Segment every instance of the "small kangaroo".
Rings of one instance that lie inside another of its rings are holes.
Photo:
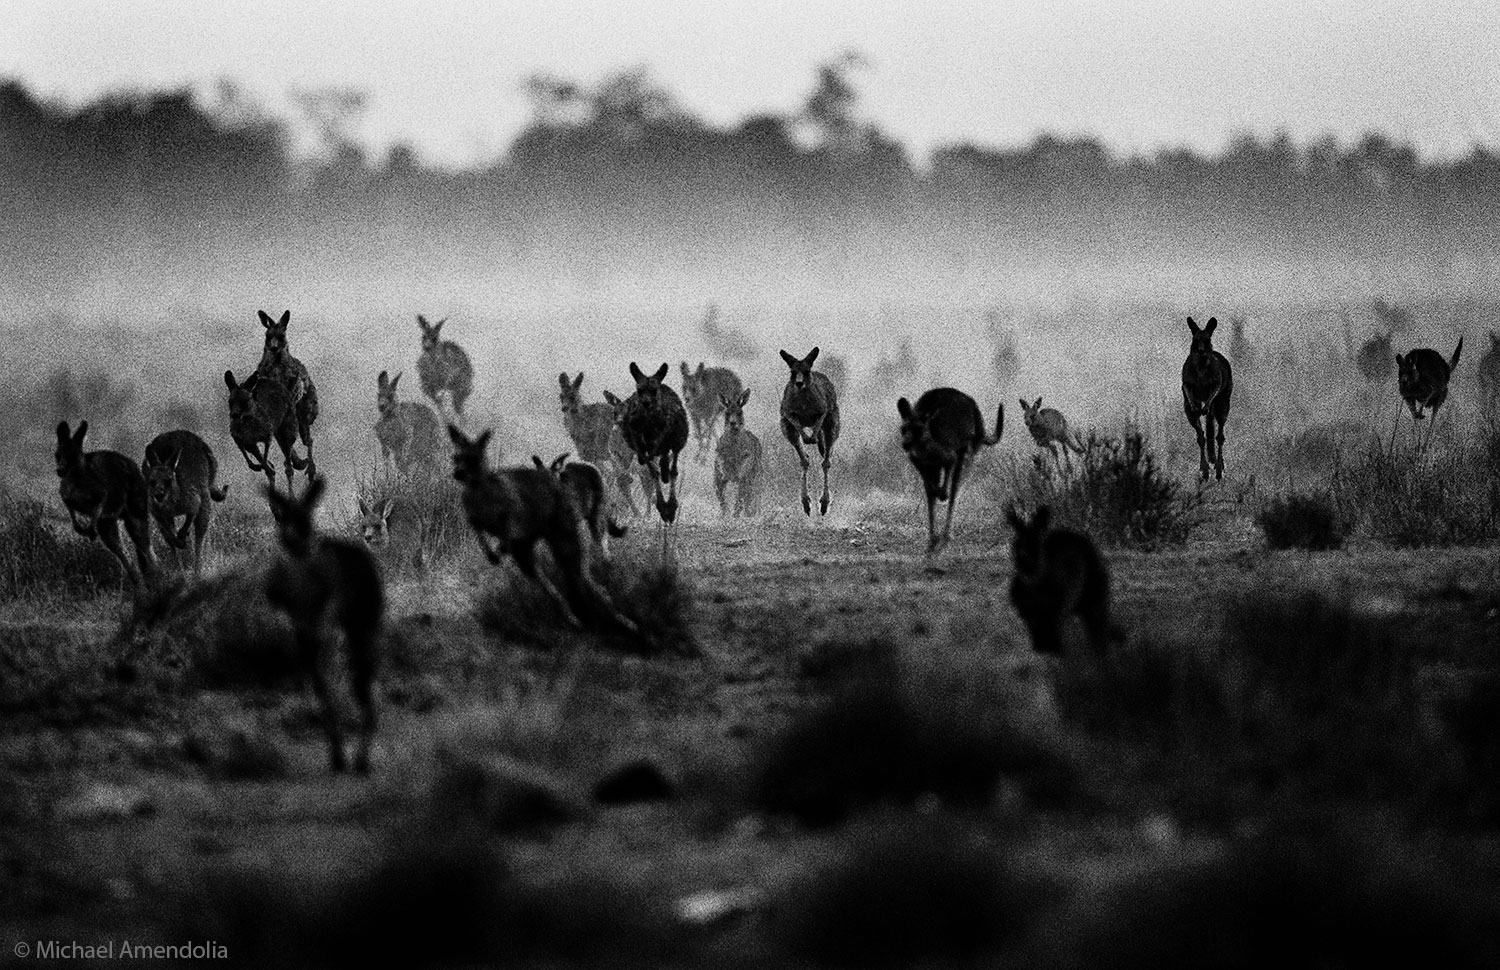
[[[559,398],[565,429],[574,443],[580,458],[585,462],[600,463],[610,460],[610,440],[616,430],[615,409],[608,403],[582,404],[580,390],[585,374],[581,372],[573,380],[565,373],[559,373]]]
[[[342,772],[346,764],[338,713],[328,689],[324,666],[332,650],[323,638],[329,620],[343,632],[352,692],[362,714],[361,742],[354,759],[355,772],[368,774],[370,751],[377,725],[374,685],[379,665],[379,640],[384,620],[385,598],[379,569],[365,546],[342,538],[314,534],[313,510],[324,490],[324,480],[320,476],[310,481],[301,500],[268,487],[266,491],[282,548],[280,556],[267,572],[264,591],[270,604],[290,617],[298,658],[309,676],[320,706],[329,749],[331,771]]]
[[[1398,391],[1407,405],[1415,421],[1424,420],[1427,407],[1433,410],[1433,420],[1424,438],[1419,438],[1419,447],[1425,449],[1429,443],[1439,410],[1446,400],[1452,373],[1460,359],[1463,343],[1461,335],[1451,358],[1446,361],[1437,350],[1425,348],[1411,350],[1405,355],[1395,355],[1398,372]]]
[[[1232,368],[1228,360],[1212,347],[1212,335],[1217,326],[1217,319],[1211,317],[1202,329],[1188,316],[1187,320],[1192,339],[1189,353],[1182,367],[1182,385],[1185,415],[1195,430],[1200,450],[1200,481],[1207,481],[1212,460],[1216,479],[1223,479],[1223,462],[1224,426],[1229,413],[1233,388]]]
[[[372,507],[361,496],[357,496],[357,505],[360,517],[359,524],[361,539],[368,548],[378,551],[388,548],[390,544],[390,518],[394,508],[393,500],[388,497]]]
[[[562,453],[549,466],[537,455],[532,456],[536,468],[545,470],[554,476],[584,522],[606,561],[610,558],[608,543],[610,537],[620,538],[627,534],[628,529],[615,521],[609,511],[603,475],[595,464],[579,461],[568,463],[569,453]]]
[[[1078,615],[1093,650],[1102,654],[1109,642],[1123,640],[1123,633],[1111,623],[1109,615],[1109,573],[1089,537],[1071,530],[1050,528],[1051,510],[1042,505],[1027,523],[1012,505],[1006,515],[1015,532],[1013,551],[1015,572],[1010,591],[1012,603],[1026,625],[1036,653],[1060,655],[1063,651],[1063,622],[1070,615]]]
[[[678,474],[678,456],[688,441],[689,423],[686,411],[677,393],[663,383],[670,366],[664,362],[653,375],[646,375],[635,362],[630,362],[630,373],[636,383],[636,390],[625,403],[620,425],[625,443],[630,446],[638,463],[651,469],[656,479],[654,486],[656,508],[663,522],[668,523],[675,521],[678,508],[676,493]],[[669,484],[669,494],[664,499],[661,487]]]
[[[831,463],[831,451],[841,431],[837,392],[827,375],[811,370],[819,354],[819,348],[815,346],[806,357],[798,360],[783,349],[779,353],[791,371],[782,397],[780,408],[782,434],[796,449],[802,470],[802,504],[806,515],[810,516],[812,507],[807,482],[810,461],[803,446],[815,444],[822,458],[823,488],[820,503],[820,515],[826,515],[830,502],[828,475]]]
[[[292,491],[293,469],[308,469],[308,462],[296,455],[297,422],[290,393],[278,380],[262,379],[258,371],[241,383],[237,383],[232,371],[226,370],[224,377],[229,392],[228,405],[231,435],[251,471],[264,472],[270,487],[275,487],[275,467],[270,457],[270,445],[273,438],[283,453],[288,492]]]
[[[1071,470],[1070,452],[1084,453],[1084,448],[1076,433],[1070,430],[1065,417],[1057,409],[1041,407],[1042,398],[1038,397],[1031,405],[1024,399],[1020,399],[1025,426],[1038,446],[1048,448],[1060,471],[1065,461],[1070,474]],[[1059,444],[1061,448],[1061,460],[1059,456]]]
[[[640,508],[636,505],[632,489],[632,468],[638,474],[640,487],[645,501],[649,503],[654,491],[655,474],[649,466],[637,464],[634,451],[626,440],[623,431],[623,423],[626,412],[626,401],[606,389],[602,394],[613,412],[615,425],[608,439],[609,464],[613,467],[617,488],[628,504],[632,515],[640,514]]]
[[[682,398],[690,418],[693,434],[698,446],[697,454],[700,458],[708,453],[716,443],[716,429],[721,407],[721,399],[737,397],[743,390],[742,382],[731,369],[720,367],[709,368],[701,361],[695,370],[691,369],[686,361],[681,361],[683,387]]]
[[[488,470],[484,453],[492,433],[487,430],[471,441],[457,426],[448,425],[453,446],[454,479],[463,485],[462,500],[468,521],[486,558],[495,565],[508,555],[528,578],[537,583],[559,606],[570,623],[581,628],[577,610],[587,605],[582,596],[586,592],[624,629],[636,633],[636,626],[616,609],[607,592],[590,575],[582,518],[551,471],[532,467]],[[548,547],[566,588],[566,596],[535,566],[535,546],[540,541]]]
[[[397,399],[397,385],[403,373],[390,378],[387,371],[382,371],[377,377],[377,407],[379,416],[374,425],[375,434],[381,446],[383,459],[393,461],[399,473],[406,473],[414,467],[431,469],[439,460],[444,451],[439,420],[430,408],[419,402],[402,402]]]
[[[999,409],[994,434],[986,436],[980,411],[974,398],[949,386],[926,391],[913,406],[904,396],[897,401],[903,450],[922,478],[927,500],[929,535],[928,555],[936,554],[950,542],[952,518],[966,461],[981,448],[998,444],[1003,434],[1004,420],[1003,404]],[[940,537],[936,531],[935,510],[937,501],[947,501],[944,529]]]
[[[1371,383],[1382,383],[1389,380],[1393,370],[1393,352],[1392,348],[1393,332],[1389,331],[1382,335],[1378,334],[1370,337],[1360,348],[1356,357],[1356,366],[1365,380]]]
[[[149,507],[167,544],[175,549],[184,550],[190,528],[194,533],[193,556],[194,575],[201,575],[202,547],[213,517],[213,503],[225,501],[228,488],[216,486],[218,463],[210,447],[195,433],[185,430],[174,430],[159,435],[147,446],[142,467],[147,489]],[[181,528],[176,528],[176,517],[184,516]]]
[[[745,428],[743,409],[750,395],[750,389],[744,389],[736,395],[720,395],[719,402],[724,414],[724,430],[716,445],[714,467],[714,485],[723,516],[730,515],[726,491],[729,485],[735,485],[735,501],[733,513],[735,517],[753,512],[758,502],[758,478],[762,464],[763,446],[758,437]]]
[[[114,451],[103,450],[84,453],[83,442],[89,426],[87,421],[81,421],[75,433],[64,420],[56,427],[55,463],[60,496],[68,512],[75,532],[88,539],[98,538],[120,563],[127,577],[134,586],[141,587],[153,573],[155,564],[151,546],[146,482],[133,459]],[[126,556],[119,536],[119,526],[122,520],[136,552],[136,563]]]
[[[455,342],[441,339],[440,334],[446,318],[430,325],[425,317],[419,314],[417,319],[421,332],[421,353],[417,365],[420,389],[441,410],[443,406],[441,395],[446,395],[453,413],[461,418],[465,403],[471,394],[473,385],[473,368],[467,353]]]
[[[276,321],[263,311],[259,311],[259,319],[266,331],[262,358],[255,371],[263,379],[271,379],[283,385],[290,393],[297,434],[306,450],[305,471],[310,478],[317,474],[313,454],[312,426],[319,415],[319,402],[316,387],[302,362],[289,353],[286,332],[290,317],[289,309]]]

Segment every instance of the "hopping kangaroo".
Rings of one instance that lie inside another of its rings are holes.
[[[1185,415],[1195,430],[1200,451],[1200,481],[1207,481],[1212,460],[1216,479],[1222,479],[1223,465],[1224,426],[1229,413],[1233,388],[1232,369],[1228,360],[1212,346],[1212,335],[1217,326],[1217,319],[1211,317],[1202,329],[1189,316],[1187,322],[1192,336],[1190,350],[1182,368],[1182,386]]]
[[[237,383],[232,371],[226,370],[224,377],[229,392],[228,405],[231,435],[251,471],[264,472],[270,487],[275,487],[275,467],[270,457],[270,445],[273,438],[283,453],[288,492],[292,490],[293,470],[306,468],[309,464],[295,454],[297,424],[290,393],[282,384],[273,380],[263,380],[257,371],[242,383]]]
[[[195,575],[201,574],[202,546],[213,516],[213,503],[224,501],[228,488],[216,486],[218,463],[210,447],[195,433],[185,430],[174,430],[159,435],[147,446],[142,467],[147,488],[149,508],[168,545],[178,550],[185,549],[190,528],[194,532],[193,567]],[[182,527],[176,529],[176,517],[184,516]]]
[[[1079,616],[1093,650],[1102,653],[1110,640],[1123,640],[1123,634],[1109,619],[1109,573],[1089,537],[1071,530],[1050,528],[1051,510],[1042,505],[1027,523],[1012,506],[1006,515],[1015,532],[1013,551],[1015,572],[1010,591],[1012,603],[1028,629],[1035,651],[1046,655],[1063,653],[1063,623],[1069,615]]]
[[[452,413],[462,417],[464,405],[471,393],[473,385],[473,369],[467,353],[456,342],[440,339],[440,332],[447,319],[440,320],[435,324],[429,324],[425,317],[419,314],[417,318],[421,332],[421,354],[418,360],[418,374],[421,391],[441,410],[443,406],[440,395],[446,394]]]
[[[362,713],[361,741],[353,765],[358,773],[368,773],[370,750],[378,721],[373,688],[379,665],[379,641],[384,615],[385,600],[381,575],[369,551],[362,545],[345,539],[314,534],[313,510],[325,487],[322,477],[312,479],[301,499],[266,489],[283,552],[267,573],[265,591],[270,604],[290,617],[298,658],[311,680],[321,711],[333,772],[345,770],[345,756],[338,712],[330,695],[324,668],[331,651],[324,638],[330,619],[343,633],[352,693]]]
[[[55,459],[61,499],[68,511],[74,530],[86,538],[98,538],[118,560],[131,583],[139,587],[155,570],[151,547],[146,483],[139,468],[131,458],[114,451],[83,452],[83,441],[88,429],[88,421],[81,421],[76,432],[71,432],[66,421],[57,425]],[[132,563],[123,550],[118,528],[122,520],[136,552],[136,562]]]
[[[666,362],[653,374],[648,376],[632,361],[629,371],[636,383],[636,391],[625,403],[620,426],[625,442],[632,450],[638,463],[652,469],[655,479],[654,488],[656,508],[664,524],[675,521],[678,508],[676,493],[679,453],[686,445],[689,433],[688,417],[678,394],[662,383],[670,370]],[[669,494],[664,500],[661,487],[664,483],[669,485]]]
[[[392,378],[383,370],[377,377],[377,405],[379,417],[374,425],[375,434],[381,446],[383,459],[392,460],[399,472],[406,473],[414,467],[431,469],[444,453],[439,420],[430,408],[419,402],[402,402],[397,399],[396,392],[401,373]]]
[[[985,435],[981,412],[972,397],[953,388],[945,387],[926,391],[913,406],[904,396],[897,401],[897,409],[900,416],[902,447],[922,478],[927,500],[929,535],[928,555],[934,554],[949,544],[952,518],[966,461],[982,447],[998,445],[1003,433],[1004,419],[1003,405],[999,408],[994,435]],[[944,528],[940,537],[936,531],[935,510],[937,501],[947,502]]]
[[[629,530],[616,522],[609,512],[603,475],[595,464],[581,461],[568,462],[569,453],[562,453],[548,466],[539,456],[533,455],[533,461],[536,467],[547,471],[556,478],[576,511],[582,518],[594,540],[599,546],[604,559],[609,560],[608,539],[623,537]]]
[[[644,499],[649,505],[654,491],[655,474],[649,466],[637,463],[634,450],[625,439],[623,428],[627,402],[606,389],[602,394],[614,415],[614,427],[608,439],[608,457],[614,471],[616,485],[628,504],[632,515],[639,513],[631,488],[633,468],[638,474]]]
[[[1042,398],[1038,397],[1031,405],[1025,399],[1020,399],[1025,426],[1037,445],[1050,451],[1060,471],[1065,460],[1069,473],[1071,469],[1070,451],[1083,454],[1084,448],[1076,433],[1070,430],[1065,417],[1057,409],[1041,407]],[[1058,457],[1060,444],[1062,458]]]
[[[1413,349],[1404,356],[1398,354],[1394,357],[1398,368],[1398,387],[1400,395],[1407,405],[1415,421],[1424,420],[1427,407],[1433,410],[1433,420],[1424,438],[1419,435],[1419,447],[1425,449],[1430,440],[1439,410],[1446,400],[1452,373],[1460,359],[1464,339],[1461,335],[1451,358],[1446,360],[1435,350],[1428,348]]]
[[[697,443],[697,455],[701,460],[716,443],[715,431],[721,408],[721,399],[737,397],[743,390],[742,381],[730,369],[721,367],[708,368],[704,362],[700,362],[695,370],[691,369],[686,361],[681,361],[681,368],[683,383],[682,397],[691,421],[693,434]]]
[[[781,400],[780,409],[781,432],[797,451],[802,471],[802,504],[806,515],[812,515],[807,481],[810,462],[803,445],[816,444],[822,459],[823,485],[819,512],[825,516],[830,503],[828,480],[832,449],[840,434],[840,418],[836,390],[827,376],[811,369],[819,354],[819,348],[815,346],[808,355],[800,360],[781,349],[780,354],[790,369],[790,375]]]
[[[485,450],[492,434],[487,430],[472,440],[452,424],[448,428],[453,445],[453,478],[463,485],[462,501],[468,521],[484,554],[491,563],[498,564],[509,554],[523,574],[539,585],[559,605],[570,623],[581,628],[579,609],[588,606],[582,596],[586,592],[623,628],[634,633],[637,627],[617,611],[607,592],[590,577],[583,519],[550,471],[538,468],[509,468],[493,471],[486,467]],[[538,542],[546,544],[564,582],[566,595],[536,568],[535,547]]]
[[[762,460],[763,448],[758,437],[744,427],[743,409],[750,395],[750,389],[745,389],[734,395],[721,395],[719,401],[724,413],[724,430],[716,445],[714,467],[714,486],[721,508],[721,515],[729,515],[729,508],[726,491],[731,483],[736,488],[734,511],[736,517],[753,512],[758,499],[757,482]]]
[[[319,415],[319,402],[316,388],[303,363],[289,353],[286,332],[290,316],[289,309],[275,322],[263,311],[259,311],[259,318],[266,331],[262,358],[255,371],[263,380],[270,379],[283,385],[290,393],[296,431],[307,453],[299,469],[305,468],[309,479],[317,474],[313,454],[312,426]]]

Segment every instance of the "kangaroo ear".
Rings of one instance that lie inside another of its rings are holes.
[[[1218,324],[1216,317],[1211,317],[1204,328],[1204,332],[1211,334],[1214,332]]]
[[[532,460],[536,468],[536,469],[546,471],[547,467],[539,455],[532,454]]]
[[[584,380],[584,372],[580,371],[576,379],[573,380],[572,387],[575,391],[579,389]]]
[[[492,436],[492,430],[487,429],[473,441],[476,447],[482,451],[486,448]]]
[[[290,318],[290,311],[288,308],[281,316],[277,322],[277,327],[284,328],[288,325]]]
[[[668,374],[670,369],[668,363],[664,362],[657,371],[653,374],[653,380],[660,382],[664,380]]]
[[[176,471],[179,465],[182,453],[181,448],[176,448],[170,454],[163,463],[172,470]]]
[[[56,432],[57,440],[61,443],[71,441],[71,431],[66,421],[61,421],[56,428]]]
[[[1033,409],[1040,409],[1042,402],[1042,397],[1040,396],[1034,400]]]
[[[76,445],[81,446],[88,429],[88,422],[84,419],[79,425],[73,436],[72,442]]]
[[[1030,406],[1026,400],[1023,398],[1019,400],[1019,404],[1023,410],[1030,410]]]
[[[820,352],[820,348],[815,346],[807,356],[803,359],[803,363],[810,367],[815,362]]]
[[[230,391],[234,391],[237,387],[237,385],[231,370],[225,370],[224,379],[227,387]]]
[[[742,391],[742,392],[739,398],[739,405],[742,407],[748,400],[750,396],[751,390],[747,388]]]
[[[569,378],[565,372],[563,372],[558,374],[558,381],[560,389],[567,390],[571,388],[572,384]]]
[[[273,326],[274,322],[270,316],[262,310],[261,311],[257,311],[259,320],[263,327],[268,329]]]
[[[786,351],[783,349],[779,351],[781,358],[785,361],[788,366],[794,366],[798,363],[797,359],[793,357]]]
[[[904,420],[911,420],[913,413],[910,403],[906,397],[900,397],[897,402],[897,408],[899,416]]]
[[[621,402],[619,398],[609,390],[606,390],[602,392],[606,402],[613,406],[618,406]]]
[[[685,361],[681,361],[680,368],[684,378],[690,377],[692,373],[688,363]]]
[[[462,431],[452,424],[448,424],[448,430],[451,441],[456,445],[467,445],[468,441]]]
[[[431,327],[423,314],[417,314],[417,320],[420,327],[425,331]]]
[[[370,510],[362,496],[357,496],[357,507],[361,516],[367,516],[370,514]]]
[[[390,380],[390,389],[394,392],[399,381],[404,372],[399,372],[396,376]]]
[[[388,372],[383,370],[377,377],[377,384],[379,389],[384,390],[389,386]]]
[[[1007,509],[1006,516],[1008,522],[1012,527],[1016,533],[1020,534],[1025,532],[1027,528],[1027,524],[1020,516],[1017,509],[1014,505],[1010,505]]]
[[[386,498],[382,504],[379,513],[383,523],[389,519],[394,507],[394,498]]]
[[[1201,331],[1198,325],[1191,316],[1187,317],[1187,322],[1190,330],[1195,336]]]
[[[632,361],[629,366],[629,373],[638,385],[644,382],[644,375],[636,362]]]

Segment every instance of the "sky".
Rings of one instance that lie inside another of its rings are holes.
[[[757,112],[794,113],[811,89],[815,67],[847,50],[859,51],[869,65],[857,74],[861,114],[922,156],[940,144],[1023,145],[1041,132],[1093,136],[1125,154],[1183,147],[1215,152],[1237,134],[1286,131],[1302,142],[1330,135],[1349,142],[1368,130],[1380,130],[1436,156],[1463,155],[1476,144],[1500,148],[1500,4],[1490,0],[1294,0],[1091,2],[1084,0],[751,3],[740,0],[534,0],[407,3],[371,0],[0,0],[0,75],[21,80],[42,96],[75,105],[111,90],[211,89],[218,78],[231,79],[280,117],[294,117],[290,91],[354,87],[370,96],[358,136],[375,151],[405,141],[428,163],[459,167],[495,160],[529,116],[522,82],[537,71],[590,83],[627,68],[645,67],[691,114],[725,125]]]

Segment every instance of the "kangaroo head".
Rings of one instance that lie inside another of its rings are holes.
[[[903,449],[909,453],[918,448],[930,437],[930,417],[918,416],[907,397],[900,397],[897,402],[897,408],[901,421],[900,431]]]
[[[603,395],[606,402],[613,410],[616,424],[618,424],[623,420],[626,402],[609,390],[604,390]]]
[[[286,310],[279,319],[274,320],[263,311],[258,311],[259,320],[265,329],[265,351],[267,355],[278,357],[285,353],[287,348],[287,339],[286,332],[290,317],[290,311]]]
[[[367,547],[374,549],[383,548],[389,545],[389,520],[393,507],[393,499],[387,498],[372,507],[367,504],[362,496],[358,496],[357,503],[360,515],[360,529],[361,537]]]
[[[382,371],[378,377],[377,404],[379,413],[384,416],[392,413],[397,409],[398,401],[396,394],[397,385],[403,372],[398,372],[395,378],[388,378],[387,371]]]
[[[1029,522],[1020,515],[1013,504],[1007,510],[1007,519],[1014,531],[1013,553],[1016,572],[1023,574],[1034,574],[1040,569],[1043,542],[1051,521],[1051,511],[1049,506],[1044,505],[1038,508]]]
[[[820,348],[814,347],[806,357],[799,360],[783,349],[779,354],[790,369],[789,383],[796,388],[801,389],[809,385],[813,366],[818,356]]]
[[[580,371],[576,379],[570,379],[565,372],[559,374],[559,392],[560,410],[566,414],[573,414],[580,408],[581,404],[580,388],[584,378],[584,373]]]
[[[1212,360],[1214,352],[1212,344],[1212,335],[1217,327],[1217,320],[1212,316],[1202,328],[1189,316],[1187,321],[1191,334],[1191,342],[1189,356],[1201,366],[1205,366],[1207,361]]]
[[[470,439],[457,427],[450,424],[448,430],[454,447],[453,460],[454,471],[453,478],[462,483],[478,482],[482,478],[485,468],[485,452],[492,433],[488,428],[475,439]]]
[[[228,409],[232,419],[245,414],[252,410],[254,406],[254,390],[258,382],[258,375],[254,374],[242,383],[236,383],[232,371],[226,370],[224,377],[229,391],[228,402]]]
[[[1020,399],[1019,402],[1023,411],[1023,418],[1028,427],[1035,423],[1038,420],[1041,409],[1042,398],[1039,396],[1034,403],[1029,403],[1024,399]]]
[[[64,421],[59,423],[56,430],[57,444],[55,452],[56,470],[60,478],[66,474],[81,463],[83,458],[83,440],[88,428],[87,421],[81,421],[76,432],[70,432],[68,423]]]
[[[731,397],[720,394],[719,399],[724,411],[726,429],[732,432],[737,432],[743,428],[744,424],[743,408],[750,395],[750,389],[745,389],[739,395]]]
[[[171,501],[177,489],[177,472],[182,450],[179,448],[164,456],[154,456],[148,455],[142,469],[146,484],[149,500],[158,505],[164,505]]]
[[[424,352],[435,350],[440,342],[440,331],[447,318],[440,319],[436,324],[429,324],[424,315],[418,314],[417,318],[421,331],[421,347]]]
[[[662,384],[670,369],[668,363],[663,363],[653,375],[646,375],[635,362],[630,362],[630,373],[636,384],[636,395],[643,403],[654,404],[660,395]]]
[[[319,475],[309,483],[300,499],[290,493],[284,495],[268,485],[265,490],[273,517],[276,522],[278,537],[284,549],[295,558],[305,557],[310,550],[314,533],[313,511],[326,488],[324,479]]]

